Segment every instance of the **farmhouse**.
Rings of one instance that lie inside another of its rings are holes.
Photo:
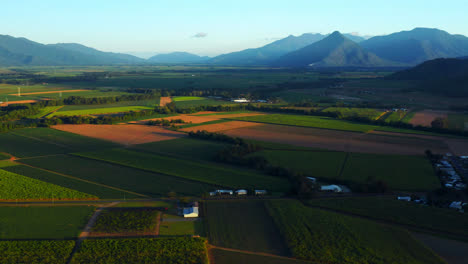
[[[236,193],[238,195],[247,195],[247,190],[241,189],[239,190],[237,190]]]
[[[184,218],[189,218],[198,217],[199,215],[199,211],[198,202],[195,202],[191,204],[190,207],[184,207],[183,210],[183,214]]]
[[[321,186],[321,191],[338,192],[342,192],[342,188],[337,185],[323,185],[325,186]]]

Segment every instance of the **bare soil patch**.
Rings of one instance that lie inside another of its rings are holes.
[[[63,92],[61,93],[75,92],[90,91],[88,90],[80,89],[76,89],[74,90],[59,90],[49,91],[41,92],[37,92],[21,93],[21,96],[26,95],[30,95],[45,94],[49,94]],[[18,94],[16,93],[14,94],[9,94],[13,96],[18,96]]]
[[[276,125],[261,125],[263,126],[245,127],[226,131],[225,134],[250,139],[265,141],[316,148],[350,152],[366,153],[387,154],[418,155],[424,155],[424,151],[429,148],[436,153],[443,153],[451,151],[448,146],[443,140],[437,140],[395,136],[379,135],[351,132],[309,128],[295,127]]]
[[[159,141],[169,140],[186,136],[184,133],[177,132],[154,126],[132,125],[97,125],[82,124],[78,125],[54,125],[52,128],[85,136],[111,141],[125,145],[129,145],[140,144]]]
[[[160,100],[160,106],[163,107],[172,102],[172,101],[171,97],[161,97]]]
[[[13,104],[22,104],[31,103],[35,103],[38,101],[36,100],[17,100],[19,101],[14,101],[4,102],[1,104],[0,105],[1,106],[7,106]]]
[[[256,126],[263,125],[259,123],[258,123],[239,121],[229,121],[231,122],[227,122],[215,124],[203,125],[181,129],[181,131],[188,132],[192,131],[195,132],[200,130],[200,131],[204,130],[210,132],[219,132],[224,131],[241,128]]]
[[[420,233],[411,233],[414,237],[425,245],[430,248],[437,254],[450,264],[463,264],[468,263],[468,243],[461,242],[429,235]]]
[[[418,112],[416,113],[409,123],[416,126],[417,125],[425,126],[430,127],[433,120],[439,117],[443,118],[447,118],[447,112],[441,111],[427,110],[423,110],[425,111]]]
[[[185,123],[189,123],[198,124],[207,122],[214,121],[226,118],[232,118],[243,117],[248,116],[263,115],[263,113],[249,113],[233,114],[229,114],[227,113],[222,115],[200,116],[194,116],[194,114],[189,115],[183,114],[181,115],[162,118],[149,119],[140,121],[140,123],[143,123],[147,121],[154,120],[159,120],[163,119],[168,120],[175,120],[180,119],[184,121]],[[200,113],[196,113],[196,114],[200,114],[201,112]]]

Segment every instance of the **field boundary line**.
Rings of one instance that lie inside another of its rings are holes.
[[[207,245],[209,248],[210,249],[216,249],[233,252],[246,254],[263,256],[270,257],[287,260],[294,261],[308,262],[317,264],[317,262],[305,260],[302,260],[294,258],[277,255],[268,253],[258,252],[253,251],[241,250],[237,249],[220,247],[209,244]]]
[[[65,177],[80,181],[85,182],[103,187],[119,191],[128,193],[142,197],[147,198],[151,198],[151,197],[146,195],[126,190],[111,186],[95,182],[90,181],[76,177],[69,175],[61,173],[46,169],[30,165],[24,163],[18,162],[19,163],[25,166],[45,171],[59,175]]]
[[[40,118],[44,118],[56,112],[66,106],[64,105],[62,106],[61,106],[58,108],[40,117]]]

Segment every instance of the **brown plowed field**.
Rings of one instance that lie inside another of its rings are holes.
[[[431,126],[431,122],[438,117],[447,118],[447,113],[445,112],[440,111],[424,110],[425,111],[417,112],[414,116],[409,122],[411,124],[417,126],[415,125],[427,126],[427,127]]]
[[[152,142],[168,140],[176,138],[185,137],[184,133],[167,130],[163,128],[155,126],[131,125],[97,125],[81,124],[79,125],[58,125],[52,126],[52,128],[85,136],[111,141],[125,145],[130,145],[147,143]]]
[[[262,126],[247,127],[225,131],[227,135],[240,137],[262,141],[267,141],[307,147],[326,149],[340,151],[367,153],[386,154],[423,155],[426,149],[430,149],[435,153],[442,153],[451,152],[449,147],[443,138],[437,139],[416,138],[401,136],[393,136],[370,134],[330,130],[310,128],[295,127],[275,125],[260,125]]]
[[[192,131],[195,132],[200,130],[200,131],[204,130],[210,132],[217,132],[231,130],[241,128],[256,126],[263,125],[259,123],[248,122],[238,121],[230,121],[228,122],[221,123],[215,124],[203,125],[181,129],[181,131],[188,132]]]
[[[31,103],[35,103],[38,101],[36,100],[18,100],[20,101],[15,101],[3,102],[0,106],[7,106],[13,104],[22,104]]]
[[[88,90],[80,89],[76,89],[74,90],[57,90],[51,91],[39,92],[21,93],[21,96],[26,95],[30,95],[45,94],[49,94],[62,92],[65,93],[69,92],[73,92],[90,91]],[[16,96],[19,94],[15,93],[15,94],[11,94],[9,95]]]
[[[170,103],[172,102],[172,101],[171,97],[161,97],[160,100],[160,105],[161,107],[165,106]]]

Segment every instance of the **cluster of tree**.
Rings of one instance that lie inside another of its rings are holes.
[[[48,118],[43,120],[45,124],[49,125],[62,124],[110,124],[138,119],[154,115],[161,113],[157,107],[156,109],[152,110],[132,111],[123,113],[116,115],[108,115],[95,117],[87,116],[53,116],[52,118]]]
[[[165,126],[165,127],[174,125],[175,124],[180,124],[185,123],[185,121],[181,119],[174,119],[170,120],[166,119],[158,119],[156,120],[152,120],[145,122],[145,125],[154,126]]]
[[[147,93],[145,94],[137,94],[125,95],[106,97],[92,97],[90,98],[78,96],[71,96],[61,100],[57,100],[58,102],[62,101],[64,105],[89,105],[110,104],[125,101],[136,101],[156,99],[160,97],[160,95],[152,93]]]

